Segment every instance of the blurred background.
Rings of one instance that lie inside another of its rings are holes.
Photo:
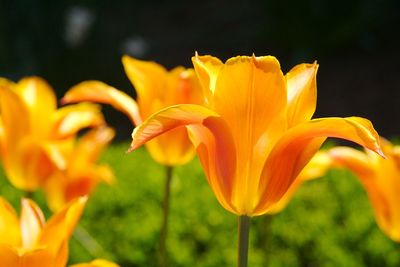
[[[397,78],[400,55],[399,49],[400,2],[396,0],[278,1],[267,1],[207,0],[194,2],[178,0],[173,1],[123,0],[105,1],[95,0],[68,1],[0,0],[0,76],[15,80],[27,75],[38,75],[44,77],[57,91],[59,98],[70,87],[84,80],[95,79],[103,81],[134,96],[134,91],[124,73],[121,62],[121,55],[126,54],[142,59],[156,61],[169,68],[179,65],[192,66],[190,59],[196,50],[200,54],[211,54],[224,60],[235,55],[274,55],[280,60],[284,73],[298,63],[318,61],[320,65],[318,76],[318,104],[316,116],[345,116],[356,115],[370,118],[380,134],[390,138],[400,133],[400,104],[400,83]],[[128,120],[122,115],[105,107],[110,124],[118,129],[118,139],[128,139],[132,129]]]

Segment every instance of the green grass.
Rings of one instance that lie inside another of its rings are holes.
[[[331,170],[325,177],[308,182],[302,186],[286,209],[278,215],[256,217],[252,219],[250,238],[249,266],[255,267],[290,266],[350,267],[355,266],[400,266],[400,246],[383,235],[376,225],[371,208],[365,193],[357,180],[351,173],[341,170]],[[161,218],[161,202],[164,180],[164,169],[153,162],[144,149],[127,154],[128,143],[113,144],[104,154],[101,160],[113,166],[118,181],[112,186],[100,185],[94,195],[90,198],[80,223],[103,249],[93,252],[98,256],[113,260],[124,267],[143,266],[149,267],[156,266],[156,259]],[[170,266],[211,267],[236,266],[237,217],[225,210],[218,204],[205,179],[199,161],[195,160],[189,164],[175,169],[172,184],[169,236],[167,241],[170,260]],[[73,237],[70,243],[70,263],[89,261],[94,257]],[[5,179],[0,178],[0,194],[8,199],[19,211],[19,200],[22,194],[11,187]],[[43,208],[44,203],[42,194],[38,192],[33,196]]]

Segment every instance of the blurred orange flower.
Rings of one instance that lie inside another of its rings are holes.
[[[84,263],[76,264],[69,267],[118,267],[120,266],[112,262],[105,260],[101,259],[97,259],[95,260],[94,260],[89,263]]]
[[[102,164],[96,164],[96,161],[102,151],[114,137],[114,130],[108,127],[98,127],[89,131],[79,139],[74,139],[62,152],[66,162],[66,170],[55,170],[47,180],[43,187],[49,208],[54,211],[58,210],[68,202],[77,197],[91,194],[99,182],[105,182],[111,184],[114,180],[114,175],[112,170],[109,166]]]
[[[297,176],[318,150],[327,137],[334,137],[347,139],[380,153],[378,136],[369,121],[360,117],[311,119],[316,107],[316,80],[317,64],[301,64],[296,66],[284,77],[278,61],[273,56],[257,57],[241,56],[229,59],[225,64],[213,56],[196,56],[193,59],[196,72],[203,87],[207,106],[184,104],[167,107],[153,115],[134,130],[132,137],[131,151],[155,137],[168,131],[186,126],[192,141],[195,146],[209,183],[221,205],[230,212],[239,215],[255,216],[269,212],[288,190]]]
[[[399,206],[400,200],[400,146],[395,146],[385,139],[381,138],[382,148],[385,155],[386,159],[378,156],[368,151],[364,153],[355,149],[346,147],[338,147],[330,149],[328,153],[332,159],[334,165],[347,168],[357,175],[359,179],[366,191],[373,207],[377,223],[383,232],[394,241],[400,242],[400,210]]]
[[[46,223],[42,212],[38,206],[32,201],[28,199],[22,199],[21,217],[19,219],[14,210],[6,200],[0,197],[0,266],[15,267],[62,267],[66,266],[68,255],[68,241],[76,224],[80,217],[87,199],[86,197],[77,198],[55,215]]]
[[[66,145],[81,128],[97,126],[105,123],[98,106],[91,104],[85,104],[73,105],[57,109],[56,97],[51,87],[42,79],[38,77],[30,77],[23,79],[16,83],[0,78],[0,156],[8,179],[15,187],[27,191],[33,191],[40,187],[55,169],[65,169],[66,163],[61,151],[62,147]]]
[[[182,67],[177,67],[169,71],[160,65],[154,62],[143,61],[132,58],[128,56],[124,56],[122,60],[126,72],[128,77],[136,89],[137,95],[137,102],[123,92],[118,90],[99,81],[88,81],[80,83],[69,90],[63,98],[64,103],[87,101],[109,104],[115,108],[125,113],[135,125],[141,124],[142,120],[148,117],[155,112],[167,106],[184,103],[188,103],[201,104],[203,100],[202,91],[193,69],[186,69]],[[194,149],[188,138],[186,129],[181,127],[167,133],[147,143],[147,148],[153,159],[160,164],[171,166],[187,163],[195,154]]]

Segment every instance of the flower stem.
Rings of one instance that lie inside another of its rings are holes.
[[[164,190],[163,209],[163,220],[161,228],[160,237],[160,250],[159,263],[160,267],[167,267],[168,265],[168,260],[166,248],[166,243],[168,232],[168,219],[169,215],[170,197],[170,192],[172,176],[173,167],[171,166],[166,166],[166,178]]]
[[[249,241],[250,221],[250,217],[243,215],[244,216],[239,216],[238,221],[238,267],[247,267],[248,263],[248,247]]]

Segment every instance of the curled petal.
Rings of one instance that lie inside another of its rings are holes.
[[[290,72],[286,74],[287,87],[288,109],[287,113],[288,119],[288,124],[289,128],[300,123],[305,122],[310,120],[316,108],[317,93],[316,88],[316,77],[318,66],[315,62],[314,64],[301,64],[294,67]]]
[[[188,128],[190,137],[197,150],[208,180],[220,203],[227,209],[236,213],[237,211],[231,206],[230,201],[232,189],[232,181],[235,175],[236,165],[236,153],[230,132],[225,122],[213,111],[198,105],[183,104],[166,108],[155,114],[145,121],[133,131],[132,136],[133,140],[129,151],[134,150],[151,139],[170,130],[185,126]]]
[[[56,138],[64,138],[76,134],[80,130],[87,127],[94,127],[105,124],[103,116],[100,110],[100,106],[94,104],[88,103],[81,103],[79,104],[71,105],[63,107],[57,110],[55,114],[54,120],[55,124],[54,129],[54,134]]]
[[[382,154],[379,143],[379,137],[368,120],[357,117],[351,117],[347,118],[328,118],[312,120],[306,123],[302,123],[286,132],[274,147],[265,164],[262,174],[259,187],[260,203],[256,210],[257,215],[265,213],[272,204],[277,202],[289,188],[295,178],[318,150],[320,146],[327,137],[333,137],[340,138],[355,142],[380,154]]]
[[[201,84],[203,89],[203,93],[207,102],[210,106],[212,101],[212,96],[215,90],[215,86],[218,74],[223,64],[218,58],[210,56],[199,56],[196,51],[196,55],[192,59],[193,64],[197,74],[197,76]]]
[[[68,91],[62,99],[62,103],[70,103],[81,102],[85,101],[106,104],[108,104],[127,115],[133,124],[137,125],[142,122],[136,102],[128,95],[122,91],[116,89],[106,84],[99,81],[85,81],[76,85],[70,89]]]

